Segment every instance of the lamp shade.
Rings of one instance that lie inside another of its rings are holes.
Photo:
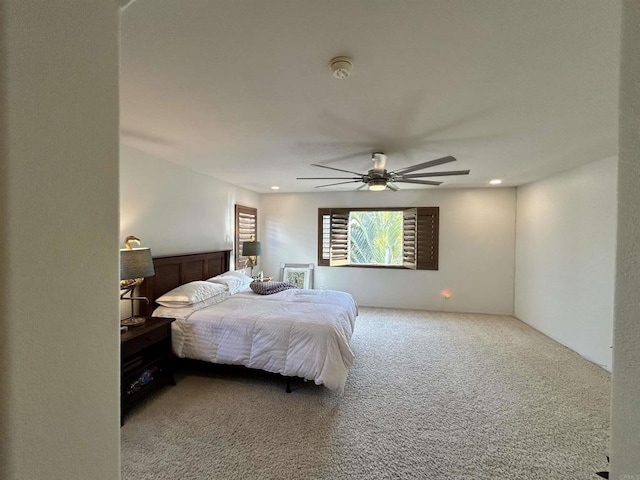
[[[257,256],[261,255],[261,243],[258,241],[246,241],[248,242],[243,242],[242,247],[242,256]]]
[[[155,275],[151,251],[149,248],[135,248],[131,249],[120,249],[120,279],[124,280],[149,277]]]

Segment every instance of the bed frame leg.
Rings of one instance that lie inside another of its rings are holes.
[[[290,380],[288,377],[286,380],[286,393],[291,393],[291,387]]]

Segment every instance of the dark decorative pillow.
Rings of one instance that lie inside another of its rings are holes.
[[[287,282],[275,281],[263,282],[259,282],[255,281],[250,284],[251,290],[256,293],[262,295],[268,295],[280,292],[289,289],[297,287]]]

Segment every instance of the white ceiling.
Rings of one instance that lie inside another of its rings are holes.
[[[381,151],[388,155],[387,168],[391,170],[453,154],[459,160],[430,170],[471,169],[469,176],[445,177],[441,187],[400,184],[401,189],[483,186],[492,178],[501,178],[508,187],[525,183],[583,164],[616,155],[620,19],[620,3],[612,0],[287,0],[137,0],[124,11],[122,21],[121,82],[121,143],[257,192],[271,192],[270,185],[280,185],[280,192],[318,191],[313,187],[331,182],[296,180],[298,176],[342,176],[337,172],[310,166],[314,163],[360,172],[371,168],[370,152]],[[328,61],[336,55],[349,55],[355,63],[351,76],[341,81],[331,76]],[[321,190],[354,190],[351,184]]]

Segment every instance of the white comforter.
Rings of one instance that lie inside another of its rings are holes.
[[[349,369],[353,363],[354,357],[349,345],[357,313],[357,306],[352,296],[342,291],[291,289],[271,295],[258,295],[249,291],[236,294],[218,304],[188,314],[184,312],[172,323],[174,352],[177,356],[217,363],[236,364],[289,376],[299,376],[342,393]],[[153,315],[171,317],[174,309],[160,308]]]

